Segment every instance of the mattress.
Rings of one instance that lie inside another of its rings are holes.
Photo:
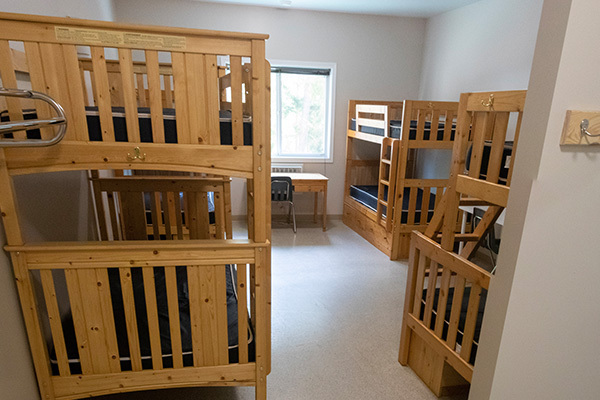
[[[390,137],[399,139],[401,135],[402,125],[402,120],[390,120]],[[360,132],[381,136],[385,136],[385,132],[384,129],[366,126],[362,126]],[[409,140],[416,140],[416,130],[419,122],[413,119],[410,124],[409,136]],[[430,140],[431,134],[431,122],[425,122],[424,133],[423,140]],[[436,140],[443,140],[445,123],[440,122],[438,126],[437,136]],[[356,120],[352,118],[350,125],[350,129],[356,131]],[[455,124],[453,124],[451,134],[451,140],[454,140],[455,130]]]
[[[350,196],[358,202],[375,211],[377,210],[377,192],[378,188],[377,185],[352,185],[350,189]],[[410,189],[412,188],[405,187],[403,197],[402,206],[401,223],[406,224],[408,220],[408,213],[410,201]],[[423,190],[418,187],[417,194],[414,224],[421,224],[421,213]],[[427,215],[427,222],[431,219],[433,215],[435,207],[435,194],[431,192],[429,200],[429,207]],[[384,201],[387,201],[387,187],[384,185]],[[387,207],[384,206],[383,214],[387,216]]]
[[[482,289],[476,320],[472,349],[469,359],[469,363],[474,364],[479,340],[487,296],[487,290]],[[462,301],[456,342],[457,344],[456,349],[457,351],[462,344],[464,328],[466,322],[467,312],[471,288],[465,287]],[[444,322],[442,335],[442,339],[446,340],[448,333],[449,322],[451,314],[451,309],[453,300],[454,288],[448,289],[448,298],[444,318]],[[433,308],[431,322],[429,328],[434,330],[436,319],[438,314],[437,310],[438,306],[439,293],[440,289],[436,288],[433,301]],[[424,309],[427,293],[427,289],[423,289],[422,304],[419,320],[423,320],[424,316]]]
[[[119,272],[115,267],[108,270],[111,295],[121,367],[122,372],[131,370],[131,364]],[[152,365],[149,332],[142,273],[141,268],[131,268],[132,279],[140,348],[143,369],[151,369]],[[162,357],[164,369],[173,367],[166,289],[165,273],[163,267],[155,267],[154,272]],[[187,272],[185,267],[177,267],[176,270],[179,305],[179,314],[184,366],[193,366],[193,361],[189,296],[187,281]],[[238,363],[238,327],[237,296],[235,280],[235,266],[226,265],[226,288],[228,331],[229,359],[230,363]],[[70,369],[72,374],[80,374],[81,370],[73,321],[69,313],[62,321]],[[248,346],[249,360],[254,361],[254,338],[250,322],[248,328]],[[58,375],[58,368],[54,349],[51,349],[50,356],[53,374]]]
[[[113,121],[116,142],[128,142],[128,137],[125,116],[125,111],[123,107],[112,107]],[[138,110],[140,137],[141,142],[148,143],[153,143],[151,118],[150,109],[146,107],[140,107]],[[98,111],[97,107],[86,107],[86,116],[88,127],[90,141],[102,141],[102,134]],[[177,135],[175,113],[175,109],[169,108],[163,109],[163,120],[166,143],[177,143]],[[231,111],[227,110],[222,110],[219,115],[220,123],[220,145],[232,145],[232,134]],[[252,118],[245,115],[243,123],[243,137],[244,145],[252,145]],[[31,109],[23,110],[23,116],[25,120],[37,119],[36,111]],[[39,139],[41,138],[39,129],[27,130],[27,139]],[[10,121],[8,111],[5,110],[0,113],[0,122],[6,122]],[[13,138],[13,134],[7,134],[3,136],[9,138]]]

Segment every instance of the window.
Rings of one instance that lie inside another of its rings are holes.
[[[294,161],[299,162],[322,161],[332,161],[333,101],[335,74],[335,64],[308,64],[302,65],[278,62],[273,62],[271,70],[271,137],[272,159],[276,161]]]

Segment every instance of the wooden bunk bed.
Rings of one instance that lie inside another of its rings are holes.
[[[426,150],[452,150],[458,102],[404,101],[398,102],[350,100],[348,113],[346,171],[343,222],[393,259],[403,259],[408,258],[410,235],[413,230],[424,231],[447,183],[447,179],[424,179],[417,171],[417,157],[426,162]]]
[[[0,13],[0,75],[3,87],[18,88],[23,73],[32,90],[49,95],[61,105],[68,124],[63,140],[56,144],[52,124],[61,123],[47,104],[29,101],[30,91],[3,91],[8,111],[3,129],[33,117],[34,129],[0,133],[0,208],[12,262],[41,397],[45,399],[73,399],[113,393],[186,386],[256,386],[256,399],[266,399],[266,377],[270,370],[270,224],[269,65],[265,58],[265,35],[131,25],[95,21]],[[25,242],[13,179],[19,175],[88,170],[98,232],[98,241],[72,242]],[[227,200],[230,176],[247,179],[248,240],[231,238],[230,204]],[[220,78],[229,74],[227,110],[222,109]],[[227,59],[227,72],[219,67],[219,58]],[[214,210],[209,209],[208,193],[214,195]],[[123,171],[149,172],[125,177]],[[88,52],[87,57],[77,57],[82,48]]]
[[[449,185],[426,231],[412,234],[399,356],[400,363],[411,367],[438,397],[468,388],[472,377],[487,294],[492,274],[469,260],[507,204],[526,91],[463,93],[460,99],[457,139],[453,150],[453,161]],[[472,233],[455,233],[455,222],[460,206],[484,206],[488,209]],[[464,246],[457,255],[457,242],[462,242]],[[511,135],[514,129],[514,139],[507,141],[507,131]],[[512,148],[508,155],[506,148]]]

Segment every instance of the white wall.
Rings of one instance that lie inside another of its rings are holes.
[[[435,100],[458,101],[460,93],[467,92],[527,89],[543,0],[482,0],[473,4],[427,19],[427,26],[425,48],[420,87],[420,98],[424,100]],[[448,176],[451,157],[451,152],[425,150],[421,152],[418,161],[417,170],[421,176],[428,178]]]
[[[39,398],[38,391],[23,323],[10,260],[4,251],[0,251],[0,322],[0,399],[27,400]],[[0,0],[0,11],[57,16],[67,16],[94,19],[112,20],[112,4],[110,0],[55,0],[51,1],[37,0]],[[55,239],[71,235],[76,235],[87,228],[81,226],[79,219],[72,221],[63,221],[59,215],[54,219],[45,217],[46,222],[41,230],[34,228],[33,220],[28,235],[33,239],[39,239],[51,233]],[[34,177],[24,177],[17,185],[20,191],[24,194],[23,198],[26,203],[22,205],[22,209],[35,209],[35,201],[27,202],[40,188],[51,191],[56,188],[53,183]],[[60,192],[55,194],[64,199],[72,199],[74,208],[81,207],[78,200],[83,186],[80,174],[67,173],[62,181]],[[0,248],[6,244],[3,225],[0,221]],[[61,215],[78,215],[76,210],[62,209],[66,214]],[[63,222],[72,227],[63,229]],[[54,231],[50,229],[54,224]],[[58,225],[61,229],[57,230]]]
[[[337,62],[337,78],[334,135],[334,164],[305,164],[305,172],[321,172],[329,178],[328,214],[342,214],[345,160],[347,105],[349,99],[365,99],[398,100],[406,98],[416,98],[418,92],[425,28],[424,19],[287,10],[235,5],[221,5],[181,0],[115,0],[114,5],[117,21],[210,29],[269,33],[270,37],[266,44],[267,59],[299,61]],[[300,213],[310,213],[312,209],[312,195],[306,194],[295,199],[299,203]],[[245,206],[239,201],[233,205],[233,215],[245,214]],[[239,192],[233,194],[234,198],[240,198]]]
[[[527,89],[543,0],[483,0],[467,6],[427,19],[427,34],[420,90],[420,98],[427,99],[457,101],[461,92],[497,90],[510,90]]]
[[[504,323],[486,312],[482,337],[483,363],[481,370],[493,369],[492,379],[481,379],[473,388],[472,399],[515,399],[597,399],[600,392],[600,350],[598,338],[600,327],[600,292],[597,287],[600,280],[598,233],[600,214],[595,203],[600,197],[600,151],[594,147],[560,147],[559,143],[566,109],[600,110],[598,69],[600,54],[594,50],[600,43],[600,28],[596,21],[600,11],[600,4],[595,0],[546,0],[540,30],[523,125],[536,137],[520,147],[516,168],[531,162],[527,156],[537,159],[540,166],[512,185],[506,224],[508,242],[502,244],[499,272],[493,281],[488,301],[497,305],[510,293]],[[501,334],[496,361],[488,354],[496,336]],[[476,367],[474,381],[486,375]],[[520,239],[520,246],[513,243],[513,237]],[[526,213],[524,221],[518,216]]]

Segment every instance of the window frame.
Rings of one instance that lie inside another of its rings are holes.
[[[284,67],[295,67],[299,68],[330,69],[327,85],[328,86],[326,103],[327,117],[325,133],[325,150],[323,155],[314,156],[298,155],[282,155],[271,152],[272,162],[277,163],[333,163],[334,133],[335,105],[336,73],[336,63],[324,62],[294,61],[278,60],[270,60],[271,68]],[[277,84],[276,97],[278,104],[278,109],[281,109],[281,84],[280,80],[272,80],[270,85],[274,88]],[[279,126],[278,133],[278,138],[281,139],[281,118],[277,118]],[[270,107],[274,99],[272,96]]]

